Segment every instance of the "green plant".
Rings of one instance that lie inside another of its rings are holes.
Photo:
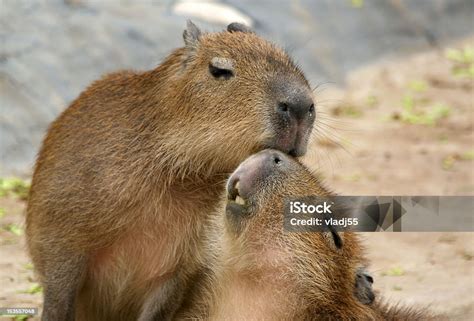
[[[39,283],[33,283],[30,287],[30,288],[22,292],[25,292],[23,293],[34,294],[40,293],[44,290],[43,289]]]
[[[367,98],[366,102],[368,107],[370,108],[374,108],[375,107],[379,104],[379,100],[378,100],[377,96],[373,95],[369,95]]]
[[[0,197],[6,196],[13,195],[23,200],[26,200],[28,195],[30,185],[29,183],[19,178],[12,177],[14,178],[0,178]]]
[[[445,170],[451,170],[454,165],[456,161],[456,157],[452,155],[448,155],[450,156],[445,157],[442,162],[442,168]]]
[[[402,101],[403,110],[400,116],[401,121],[411,124],[418,125],[427,125],[432,126],[438,123],[438,121],[444,118],[448,117],[451,112],[451,108],[448,106],[441,103],[438,103],[433,106],[429,107],[422,108],[418,102],[413,95],[405,95]]]
[[[445,51],[445,57],[453,63],[452,70],[453,75],[459,77],[470,78],[474,78],[474,47],[467,46],[462,49],[456,49],[452,48]]]
[[[405,274],[405,271],[400,267],[393,267],[387,271],[382,273],[382,276],[401,276]]]
[[[442,167],[444,170],[448,170],[452,169],[456,162],[459,161],[470,161],[474,160],[474,150],[470,150],[461,154],[457,153],[446,156],[442,161]]]
[[[428,85],[425,81],[421,80],[412,80],[414,81],[410,81],[408,85],[408,88],[415,92],[424,92],[428,89]]]
[[[364,5],[364,0],[351,0],[350,3],[351,1],[351,6],[354,8],[362,8]]]
[[[353,105],[349,104],[345,104],[337,107],[333,110],[333,114],[335,115],[339,115],[353,118],[357,118],[362,117],[363,113],[361,109]]]
[[[474,150],[469,150],[471,151],[468,151],[462,154],[461,157],[462,160],[474,160]]]
[[[5,229],[6,230],[12,233],[17,236],[19,236],[23,235],[24,232],[22,228],[19,226],[15,224],[10,224],[6,226]]]

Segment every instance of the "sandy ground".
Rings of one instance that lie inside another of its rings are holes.
[[[445,58],[443,49],[406,57],[397,61],[384,61],[350,74],[347,90],[341,91],[326,83],[316,89],[319,123],[316,138],[305,161],[325,178],[327,185],[339,193],[347,195],[474,195],[474,168],[473,164],[474,136],[473,81],[454,77],[452,71],[453,64]],[[365,240],[375,281],[375,287],[385,298],[411,304],[430,305],[432,309],[450,315],[453,320],[474,320],[474,233],[365,233]],[[0,307],[40,307],[42,295],[37,290],[33,273],[25,251],[25,242],[21,230],[12,232],[11,225],[23,227],[24,203],[11,197],[0,198],[0,207],[5,213],[0,221]],[[449,116],[441,117],[433,126],[407,123],[403,121],[403,98],[412,100],[418,109],[426,111],[443,104],[449,111]],[[454,47],[461,47],[467,43],[474,44],[472,38]]]
[[[339,91],[324,84],[315,91],[320,102],[320,123],[315,143],[306,160],[307,164],[321,173],[329,186],[342,195],[474,195],[474,169],[472,155],[474,148],[474,103],[473,80],[462,80],[452,74],[453,65],[445,56],[446,47],[437,51],[426,52],[396,61],[382,62],[362,69],[349,76],[347,90]],[[434,310],[448,314],[454,320],[474,320],[474,233],[365,233],[366,244],[375,279],[375,287],[387,299],[430,306]],[[450,114],[432,126],[406,123],[401,120],[404,97],[411,97],[422,111],[437,105],[448,106]],[[469,39],[453,47],[473,46],[473,39]]]

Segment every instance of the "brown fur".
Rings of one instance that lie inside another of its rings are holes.
[[[186,47],[175,50],[157,69],[144,72],[123,71],[108,75],[90,86],[51,124],[36,163],[27,210],[27,237],[30,253],[41,281],[45,288],[44,320],[88,320],[135,320],[140,313],[147,314],[142,319],[153,318],[154,310],[158,310],[161,316],[171,314],[183,297],[180,293],[199,265],[202,253],[201,234],[207,216],[214,211],[227,174],[250,154],[269,146],[288,152],[293,143],[306,144],[312,125],[280,128],[275,121],[275,108],[282,95],[275,84],[282,80],[311,95],[308,83],[301,72],[283,51],[254,34],[246,32],[224,32],[198,35],[193,26],[185,32]],[[213,79],[209,72],[209,63],[215,56],[233,59],[236,76],[229,80]]]
[[[330,195],[315,176],[297,161],[276,152],[283,161],[279,169],[263,170],[253,156],[238,168],[254,177],[262,175],[245,186],[252,188],[251,193],[240,194],[246,201],[244,214],[237,218],[227,207],[226,214],[214,217],[207,234],[207,243],[210,250],[209,267],[203,274],[201,281],[196,283],[193,290],[179,313],[177,320],[270,320],[274,321],[293,320],[442,320],[417,309],[401,308],[380,303],[362,304],[354,293],[354,281],[359,268],[367,264],[362,245],[357,235],[349,232],[339,233],[344,245],[338,249],[331,234],[313,232],[290,233],[283,230],[284,199],[291,197],[295,198],[308,195],[326,196]],[[233,202],[225,195],[221,208]],[[238,172],[231,175],[230,183]],[[264,175],[257,173],[265,171]]]

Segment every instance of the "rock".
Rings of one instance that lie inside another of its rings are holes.
[[[0,176],[16,175],[28,176],[31,172],[35,157],[48,124],[91,82],[105,73],[125,68],[148,69],[158,65],[168,52],[182,44],[181,34],[187,18],[193,18],[203,29],[216,30],[223,29],[229,21],[235,19],[252,26],[257,32],[286,47],[301,65],[314,85],[330,81],[342,86],[347,73],[360,66],[389,55],[408,53],[438,45],[470,33],[473,4],[470,0],[392,1],[365,0],[362,7],[354,8],[349,1],[255,1],[251,0],[203,1],[92,1],[70,0],[61,1],[3,0],[0,5]]]

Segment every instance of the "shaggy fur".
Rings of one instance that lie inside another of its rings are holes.
[[[185,47],[176,50],[154,70],[142,72],[123,71],[108,75],[92,84],[51,124],[36,162],[27,211],[26,231],[29,250],[45,292],[43,320],[98,320],[105,321],[136,320],[141,313],[143,320],[171,316],[179,304],[187,284],[200,265],[203,245],[200,238],[206,218],[215,211],[227,174],[249,155],[266,147],[273,147],[289,153],[293,147],[304,153],[314,118],[310,118],[297,124],[282,120],[274,108],[288,94],[280,90],[282,82],[306,95],[311,95],[310,88],[302,73],[282,50],[252,33],[239,31],[235,28],[219,33],[203,34],[191,22],[184,34]],[[232,61],[234,76],[228,79],[218,79],[209,73],[209,63],[216,57]]]
[[[195,283],[193,290],[178,314],[177,320],[212,320],[227,321],[247,320],[251,321],[330,320],[443,320],[421,310],[405,308],[379,303],[363,304],[354,293],[354,281],[362,266],[367,265],[363,247],[356,234],[348,232],[339,233],[342,240],[342,247],[338,248],[331,233],[306,232],[290,233],[283,230],[284,199],[310,195],[329,196],[330,192],[322,186],[319,180],[302,165],[295,160],[276,151],[265,151],[253,156],[242,164],[237,171],[244,174],[244,178],[240,177],[240,195],[245,201],[243,215],[232,213],[226,205],[233,203],[230,193],[223,198],[220,215],[214,216],[207,232],[207,246],[210,250],[207,270],[203,271],[201,280]],[[258,164],[266,159],[258,158],[264,153],[276,153],[281,161],[271,169]],[[248,184],[247,179],[252,179],[252,184]]]

